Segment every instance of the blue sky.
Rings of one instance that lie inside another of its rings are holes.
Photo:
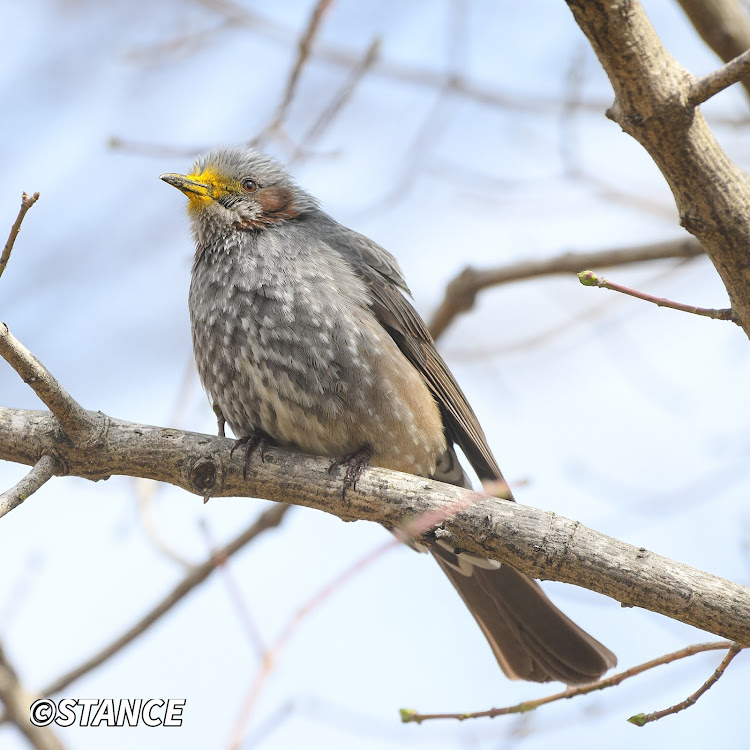
[[[161,172],[186,171],[196,149],[251,140],[273,119],[310,9],[310,2],[238,3],[253,15],[228,25],[211,2],[46,0],[2,5],[0,21],[6,32],[0,74],[3,118],[0,226],[11,226],[22,189],[43,194],[28,216],[0,289],[0,317],[84,406],[129,420],[213,432],[214,418],[192,370],[186,298],[192,249],[182,195],[157,180]],[[285,122],[285,134],[265,143],[338,220],[374,238],[399,258],[421,313],[428,319],[449,280],[466,265],[487,267],[574,250],[599,250],[683,236],[667,186],[645,152],[602,114],[613,98],[607,80],[562,0],[519,3],[339,0],[331,6]],[[736,581],[750,579],[747,449],[749,351],[743,331],[730,324],[680,314],[579,284],[574,277],[529,281],[487,292],[440,339],[441,350],[473,404],[519,502],[549,509],[610,535]],[[404,548],[390,551],[308,617],[281,657],[249,722],[247,747],[431,748],[560,747],[648,748],[730,746],[746,737],[747,655],[743,654],[696,707],[641,730],[626,723],[627,716],[677,703],[707,679],[722,656],[710,653],[629,681],[617,689],[515,718],[470,723],[401,726],[397,709],[460,711],[510,704],[557,689],[509,682],[502,675],[476,626],[434,564]],[[238,533],[266,504],[242,498],[203,503],[181,491],[115,477],[103,483],[58,477],[0,523],[0,637],[28,689],[35,690],[103,645],[157,601],[184,573],[151,538],[193,562],[208,554],[203,523],[217,542]],[[64,692],[65,697],[187,697],[183,729],[61,729],[68,748],[225,748],[259,663],[223,577],[215,574],[144,637]],[[268,644],[303,602],[387,538],[381,528],[300,509],[231,561],[231,575]],[[617,653],[622,669],[712,636],[575,587],[548,584],[556,603]],[[726,294],[709,260],[609,269],[604,275],[654,294],[708,307],[726,306]],[[656,0],[645,5],[669,51],[697,75],[718,64],[671,2]],[[294,152],[349,74],[334,57],[359,58],[379,36],[382,56],[326,130],[299,158]],[[750,162],[746,136],[748,104],[734,88],[704,107],[721,143],[741,166]],[[2,405],[40,409],[32,392],[1,362]],[[439,91],[418,79],[457,70],[487,97]],[[10,486],[26,468],[2,463],[0,485]],[[0,744],[13,750],[26,746],[8,727],[0,727]],[[111,148],[111,138],[152,148]]]

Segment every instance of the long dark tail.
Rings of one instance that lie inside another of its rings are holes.
[[[431,550],[436,560],[458,592],[485,635],[502,670],[510,678],[537,682],[560,681],[569,685],[583,684],[595,681],[617,662],[614,654],[573,622],[550,601],[537,582],[513,568],[504,565],[493,569],[484,565],[494,566],[493,561],[480,560],[478,565],[463,552],[458,556],[436,545]]]
[[[455,554],[451,549],[438,543],[429,550],[456,589],[484,633],[501,668],[508,677],[537,682],[560,681],[569,685],[592,683],[618,662],[615,655],[571,620],[552,603],[536,581],[511,567],[466,553]],[[449,449],[439,465],[435,478],[458,485],[471,486],[453,451]]]

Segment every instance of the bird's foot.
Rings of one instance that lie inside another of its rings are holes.
[[[329,466],[328,473],[332,474],[334,470],[340,466],[346,465],[347,469],[344,477],[342,491],[342,499],[345,500],[347,488],[352,487],[356,492],[356,485],[364,469],[369,463],[373,455],[372,446],[366,445],[351,453],[344,455],[333,460]]]
[[[253,453],[258,449],[262,462],[265,462],[266,449],[274,445],[273,439],[261,430],[256,430],[236,440],[230,452],[230,458],[236,450],[244,445],[243,475],[243,479],[246,479],[248,462]]]

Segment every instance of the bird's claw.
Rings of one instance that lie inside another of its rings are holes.
[[[328,473],[332,474],[334,470],[340,466],[346,465],[347,467],[343,480],[342,495],[342,500],[345,500],[347,490],[350,486],[356,491],[357,482],[360,478],[364,469],[369,463],[372,457],[372,449],[369,445],[365,445],[353,453],[344,455],[333,460],[329,466]]]
[[[243,480],[247,478],[247,468],[249,460],[253,453],[258,450],[262,462],[265,462],[266,450],[273,445],[272,439],[267,435],[260,431],[256,431],[236,440],[230,452],[230,459],[237,448],[244,446],[243,472]]]

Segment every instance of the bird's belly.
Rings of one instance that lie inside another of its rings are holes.
[[[200,380],[238,438],[260,429],[281,445],[314,455],[337,457],[353,452],[368,444],[374,451],[370,464],[430,477],[446,446],[438,407],[422,379],[368,310],[356,319],[342,321],[340,317],[312,315],[296,309],[292,314],[257,317],[241,313],[232,317],[217,315],[204,305],[200,314],[191,307],[194,348]]]

